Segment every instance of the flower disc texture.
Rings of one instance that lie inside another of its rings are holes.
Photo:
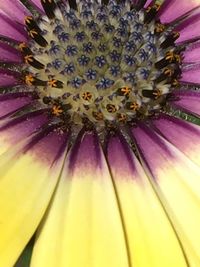
[[[81,0],[0,0],[0,190],[0,267],[148,267],[200,267],[200,157],[199,153],[200,145],[200,104],[200,1],[196,0],[131,0]],[[29,263],[22,263],[28,242],[32,248]]]

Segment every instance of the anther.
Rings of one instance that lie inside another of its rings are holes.
[[[30,86],[34,85],[35,86],[46,86],[47,82],[45,81],[41,81],[43,80],[38,79],[31,74],[27,74],[24,79],[26,84]]]
[[[137,111],[139,108],[139,106],[137,102],[127,102],[126,104],[126,108],[133,111]],[[148,91],[150,90],[145,90]],[[144,89],[143,91],[145,91]]]
[[[42,5],[48,18],[53,19],[55,16],[54,12],[56,8],[56,4],[55,4],[54,0],[41,0]]]
[[[115,113],[117,110],[116,106],[112,104],[107,104],[106,108],[109,113]]]
[[[174,51],[168,51],[165,56],[164,58],[159,61],[155,63],[155,67],[158,69],[166,67],[168,64],[177,63],[179,63],[180,65],[181,61],[181,55],[179,54],[174,53]]]
[[[24,58],[24,60],[26,64],[30,64],[32,66],[37,69],[44,69],[45,66],[34,58],[32,54],[28,54],[30,55],[26,55]]]
[[[154,30],[155,34],[159,34],[164,32],[166,28],[166,26],[165,25],[160,23],[156,23],[155,28],[155,32]]]
[[[52,113],[53,115],[58,116],[62,115],[63,111],[62,107],[60,105],[54,104],[52,108]]]
[[[92,96],[93,95],[89,92],[85,92],[82,94],[82,98],[87,101],[91,100]]]
[[[177,79],[173,79],[172,82],[172,86],[175,87],[179,87],[180,83]]]
[[[33,54],[31,50],[27,45],[27,44],[23,42],[24,43],[20,43],[18,47],[22,54],[25,55],[29,55]]]
[[[48,82],[48,86],[50,86],[56,88],[63,88],[63,82],[60,81],[55,79],[50,79]]]
[[[28,16],[26,17],[25,18],[25,25],[26,25],[28,30],[33,30],[34,28],[37,32],[41,32],[41,30],[38,26],[36,22],[34,21],[33,17],[29,16]]]
[[[153,5],[148,7],[146,10],[144,21],[144,23],[150,23],[154,18],[159,10],[161,6],[159,4],[155,4]]]
[[[159,83],[167,79],[174,77],[175,72],[176,73],[175,69],[167,67],[167,68],[164,69],[162,74],[157,78],[155,80],[156,83]]]
[[[104,119],[104,117],[102,113],[100,112],[93,112],[92,114],[94,118],[98,121],[100,121]]]
[[[127,86],[123,86],[125,87],[120,88],[117,90],[117,94],[121,96],[129,96],[131,91],[131,88]]]
[[[117,113],[117,118],[119,122],[126,122],[127,121],[127,117],[126,114],[119,113],[118,115]]]
[[[157,99],[162,95],[162,92],[158,89],[154,90],[142,90],[142,95],[145,97],[156,100]]]
[[[28,32],[29,36],[37,43],[41,46],[44,47],[46,47],[48,44],[48,42],[41,36],[37,30],[33,29],[29,31]]]
[[[163,43],[161,43],[160,47],[164,49],[166,49],[168,47],[173,46],[175,41],[180,37],[180,33],[178,32],[172,32],[172,33],[168,35]]]

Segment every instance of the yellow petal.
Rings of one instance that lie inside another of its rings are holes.
[[[25,153],[19,152],[19,148],[13,147],[12,149],[0,157],[0,239],[0,266],[5,267],[12,267],[23,249],[35,231],[49,203],[58,179],[61,168],[62,158],[59,160],[52,166],[45,162],[45,158],[42,160],[33,153],[29,151]],[[34,149],[40,149],[36,152],[42,152],[42,141],[40,140]],[[52,160],[57,156],[52,154]]]
[[[32,259],[31,267],[42,267],[46,266],[51,267],[109,267],[129,267],[128,258],[123,229],[118,204],[108,168],[103,155],[98,145],[94,140],[95,138],[88,134],[82,141],[79,147],[75,147],[70,156],[68,156],[64,170],[53,201],[46,218],[39,232]]]
[[[174,230],[167,216],[142,167],[136,158],[126,145],[125,141],[121,141],[117,138],[112,138],[108,147],[108,157],[109,163],[116,187],[125,226],[131,261],[131,266],[138,267],[186,267],[187,265],[183,252]]]
[[[200,252],[199,248],[200,240],[200,190],[199,192],[200,184],[200,167],[188,159],[185,155],[164,139],[147,128],[141,129],[139,128],[134,130],[134,134],[137,139],[138,146],[141,152],[141,155],[149,170],[151,182],[176,230],[185,252],[188,258],[189,264],[193,267],[200,266]]]

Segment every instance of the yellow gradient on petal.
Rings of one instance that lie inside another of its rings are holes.
[[[111,166],[111,171],[113,175],[120,203],[129,244],[129,248],[131,259],[132,267],[187,267],[187,265],[181,248],[176,235],[166,215],[158,198],[153,190],[151,185],[148,180],[148,179],[141,166],[135,159],[135,165],[136,171],[130,170],[123,171],[123,164],[121,161],[121,172],[117,166]]]
[[[154,185],[159,195],[171,218],[173,223],[176,228],[185,251],[188,256],[190,265],[192,267],[196,267],[200,266],[200,194],[200,167],[196,165],[181,153],[171,146],[171,150],[174,151],[174,155],[177,157],[173,159],[167,159],[163,161],[161,166],[157,166],[155,173],[157,183],[152,179]]]
[[[90,166],[84,167],[83,163],[79,168],[77,167],[72,174],[66,168],[63,172],[62,177],[56,192],[55,197],[45,221],[38,235],[32,258],[31,267],[89,267],[129,267],[127,251],[125,242],[123,229],[115,194],[109,172],[106,164],[104,161],[101,169]]]
[[[49,167],[42,164],[29,154],[22,155],[18,158],[14,158],[10,153],[0,156],[0,266],[5,267],[12,267],[23,249],[35,231],[46,209],[54,190],[60,171],[60,166],[54,169],[50,169]]]

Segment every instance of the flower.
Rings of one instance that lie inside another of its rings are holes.
[[[0,162],[0,267],[12,267],[33,235],[36,235],[31,261],[31,267],[134,267],[177,267],[200,267],[200,220],[199,189],[200,185],[199,126],[200,104],[199,47],[200,1],[176,0],[155,1],[135,0],[131,1],[97,0],[68,1],[40,0],[25,1],[19,0],[0,0],[0,120],[1,151]]]

